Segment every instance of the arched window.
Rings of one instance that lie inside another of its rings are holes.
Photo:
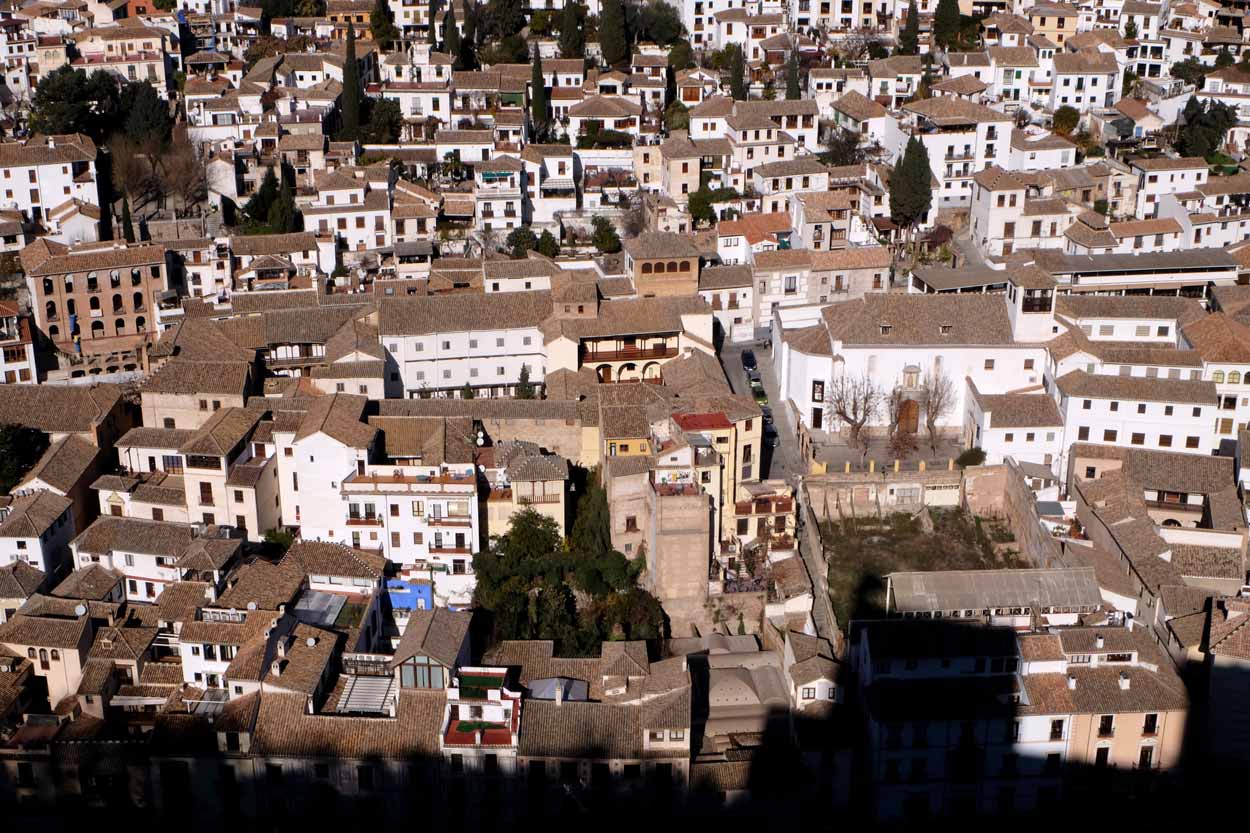
[[[135,292],[133,295],[133,306],[136,311],[144,308],[144,296],[142,292]]]
[[[1225,375],[1223,371],[1217,370],[1212,373],[1212,381],[1218,384],[1225,382]]]
[[[89,299],[89,309],[92,311],[98,311],[101,309],[100,305],[100,301],[98,296],[91,296]]]
[[[1240,372],[1236,371],[1230,371],[1228,375],[1227,380],[1228,384],[1240,384],[1242,379]]]
[[[137,268],[132,268],[131,273],[131,280],[132,286],[139,286],[142,281],[141,271]]]
[[[67,314],[72,316],[76,314],[76,301],[72,298],[66,300],[66,306]]]
[[[99,287],[98,284],[98,277],[96,272],[90,272],[87,276],[87,291],[92,292],[97,291]]]
[[[126,321],[122,318],[118,318],[115,322],[115,334],[123,334],[125,329]]]
[[[680,264],[680,272],[687,272],[691,271],[691,265],[689,261],[682,261]]]
[[[654,272],[657,274],[661,274],[665,272],[665,264],[662,262],[658,262],[654,264]]]
[[[49,278],[43,278],[43,291],[45,295],[50,295],[54,294],[54,285],[53,281]]]
[[[46,320],[51,321],[56,320],[57,316],[57,309],[55,301],[47,301],[45,306]]]
[[[112,309],[114,313],[123,311],[124,307],[124,303],[122,295],[119,293],[112,296]]]
[[[91,330],[91,334],[92,338],[100,338],[104,336],[104,326],[103,322],[99,320],[92,321]]]
[[[142,333],[146,331],[146,321],[144,316],[138,316],[136,319],[136,332]]]
[[[73,281],[72,276],[67,275],[64,279],[64,290],[67,294],[73,292]]]
[[[667,271],[671,273],[675,273],[679,271],[679,267],[676,261],[669,261],[667,267]]]
[[[648,262],[643,262],[641,269],[641,274],[650,274],[653,272],[653,268],[652,264]]]
[[[48,329],[48,333],[49,337],[54,339],[59,336],[59,327],[56,325],[50,325]]]
[[[119,270],[113,270],[110,275],[110,288],[118,288],[121,284],[121,278]]]

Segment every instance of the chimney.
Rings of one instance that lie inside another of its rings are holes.
[[[281,658],[285,658],[286,654],[286,642],[285,638],[280,638],[277,642],[277,655]]]
[[[563,702],[564,696],[564,685],[562,680],[557,679],[557,683],[555,695],[555,701],[558,706]]]
[[[1105,641],[1103,634],[1096,634],[1095,646],[1097,649],[1101,649],[1104,647]]]
[[[1075,690],[1077,681],[1075,676],[1069,673],[1067,680],[1067,686],[1069,690]]]
[[[1121,671],[1119,677],[1119,686],[1121,690],[1130,690],[1131,682],[1129,675],[1125,672]]]
[[[273,676],[277,677],[281,676],[281,668],[282,664],[281,660],[275,659],[271,664],[271,672]]]

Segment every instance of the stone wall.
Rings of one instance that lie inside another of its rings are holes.
[[[1037,567],[1064,567],[1060,542],[1050,534],[1042,524],[1036,509],[1035,497],[1022,473],[1012,461],[1000,465],[971,467],[965,470],[964,491],[966,508],[976,516],[1001,519],[1015,537],[1015,548]]]

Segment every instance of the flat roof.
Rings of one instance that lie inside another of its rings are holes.
[[[1037,253],[1037,264],[1051,273],[1128,272],[1188,271],[1198,269],[1223,268],[1236,269],[1238,264],[1235,258],[1224,250],[1215,248],[1198,248],[1178,251],[1136,254],[1071,255],[1043,249]]]
[[[1093,567],[1073,568],[986,570],[920,572],[901,572],[888,574],[893,594],[893,608],[899,612],[915,612],[971,609],[975,611],[996,607],[1097,607],[1102,601]]]

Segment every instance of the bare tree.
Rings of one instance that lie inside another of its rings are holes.
[[[850,433],[849,444],[853,447],[861,446],[861,430],[877,413],[882,403],[883,392],[873,379],[866,374],[852,376],[844,373],[833,379],[829,392],[830,411],[848,426]]]
[[[909,431],[903,430],[901,422],[905,405],[908,400],[901,387],[895,387],[889,394],[884,397],[889,421],[887,447],[895,459],[903,459],[916,450],[917,445],[914,435]]]
[[[112,179],[117,190],[123,195],[131,198],[132,203],[137,202],[149,192],[152,176],[152,170],[138,143],[124,134],[117,134],[110,143],[109,147],[112,158]]]
[[[921,395],[921,404],[925,412],[925,422],[931,450],[937,452],[937,422],[954,407],[955,389],[952,380],[939,369],[935,368],[932,372],[926,374],[922,382]]]
[[[197,148],[190,140],[185,127],[180,127],[175,132],[169,149],[165,155],[162,165],[162,177],[166,190],[180,197],[184,209],[191,209],[207,197],[207,176],[204,162],[201,158]]]

